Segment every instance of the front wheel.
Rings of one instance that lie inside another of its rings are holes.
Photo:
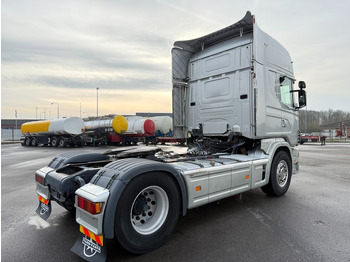
[[[279,151],[275,156],[271,165],[270,178],[269,183],[261,188],[263,192],[269,195],[276,196],[282,196],[288,191],[291,180],[292,172],[292,166],[291,159],[285,151]]]
[[[172,177],[164,173],[154,172],[140,175],[131,180],[123,192],[120,199],[119,199],[115,215],[115,234],[117,240],[123,248],[132,253],[137,254],[141,254],[149,252],[163,245],[169,238],[177,223],[180,211],[180,195],[177,184]]]

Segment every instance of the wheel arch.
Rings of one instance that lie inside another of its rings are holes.
[[[118,201],[127,185],[133,178],[153,172],[158,172],[172,177],[178,186],[178,190],[180,193],[182,215],[185,215],[187,211],[187,193],[185,184],[181,175],[175,168],[168,164],[158,162],[150,160],[144,159],[127,158],[127,159],[118,160],[108,165],[99,171],[92,180],[92,183],[105,187],[108,187],[108,183],[114,178],[115,181],[109,185],[110,194],[106,206],[103,221],[103,230],[105,238],[110,239],[114,238],[114,229],[115,213]],[[126,165],[131,165],[131,167],[129,166],[125,168]]]
[[[290,160],[291,167],[292,165],[293,167],[292,154],[293,156],[292,149],[289,144],[284,140],[282,141],[278,140],[273,142],[268,144],[268,145],[264,151],[269,155],[269,160],[268,164],[266,168],[266,184],[268,184],[270,177],[271,165],[272,167],[273,160],[278,152],[282,151],[286,152]]]

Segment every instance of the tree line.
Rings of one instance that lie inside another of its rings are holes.
[[[309,110],[305,110],[305,109],[299,111],[299,127],[302,133],[320,132],[322,131],[322,127],[320,126],[333,123],[346,121],[350,121],[350,112],[346,112],[341,110],[337,110],[329,109],[327,111],[323,110],[321,111]],[[305,123],[305,115],[306,117],[306,126]]]

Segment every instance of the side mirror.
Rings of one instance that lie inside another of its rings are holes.
[[[298,108],[302,108],[306,106],[307,102],[306,104],[306,91],[302,89],[300,89],[299,91],[298,89],[298,96],[299,104]],[[304,83],[304,89],[305,87],[305,83],[303,82],[301,83]],[[299,83],[299,87],[301,88],[300,85],[300,81]]]
[[[300,89],[305,89],[306,87],[306,85],[304,81],[299,81],[298,86]]]

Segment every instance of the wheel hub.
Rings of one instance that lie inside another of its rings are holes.
[[[168,197],[165,191],[161,188],[157,186],[150,186],[141,191],[137,196],[134,201],[131,210],[130,217],[132,225],[137,232],[144,235],[152,234],[161,227],[164,223],[166,219],[169,209],[169,202]]]
[[[288,167],[287,163],[283,160],[278,164],[277,169],[277,182],[280,187],[284,187],[286,185],[288,178]]]
[[[133,214],[138,215],[140,215],[141,214],[149,209],[149,206],[147,205],[147,201],[145,197],[141,196],[141,197],[137,199],[134,205],[133,212]]]
[[[144,190],[138,197],[135,202],[133,208],[132,217],[132,221],[135,226],[139,226],[144,224],[148,222],[152,217],[155,211],[157,206],[155,193],[151,190]]]

